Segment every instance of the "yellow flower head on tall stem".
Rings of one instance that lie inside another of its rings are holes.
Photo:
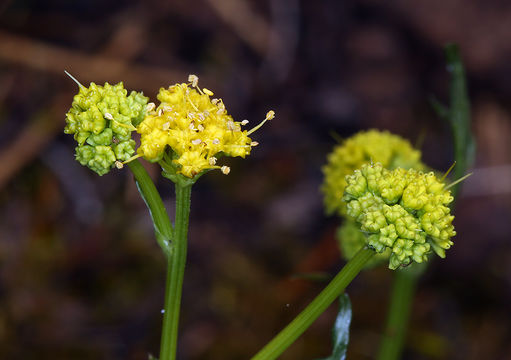
[[[137,154],[152,162],[157,162],[163,159],[166,149],[170,148],[172,152],[172,165],[176,167],[176,173],[192,178],[207,169],[220,169],[224,174],[228,174],[230,170],[228,166],[217,164],[217,158],[221,155],[243,158],[250,154],[252,148],[258,144],[248,136],[256,130],[265,122],[274,118],[274,111],[269,111],[266,117],[259,125],[248,131],[243,129],[249,120],[237,122],[228,114],[222,99],[212,98],[213,92],[207,89],[198,88],[198,76],[190,75],[187,83],[175,84],[166,89],[161,88],[157,97],[161,104],[157,107],[152,103],[148,104],[146,117],[136,129],[141,135],[141,143]]]
[[[324,182],[320,188],[324,196],[324,203],[328,214],[338,213],[343,217],[346,213],[346,206],[342,199],[343,193],[346,186],[346,182],[345,177],[365,164],[376,163],[381,163],[383,167],[390,169],[401,167],[406,169],[413,168],[422,171],[425,167],[421,161],[421,152],[413,148],[409,141],[397,135],[392,134],[387,131],[374,130],[360,132],[342,142],[342,144],[337,145],[328,156],[327,160],[327,164],[323,166],[322,170],[324,174]]]

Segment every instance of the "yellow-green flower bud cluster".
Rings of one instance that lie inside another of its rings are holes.
[[[338,227],[336,235],[338,244],[341,251],[341,253],[345,260],[349,260],[361,249],[366,245],[366,236],[362,231],[359,225],[354,221],[350,219],[346,219],[340,227]],[[385,249],[382,253],[378,253],[369,260],[363,268],[371,268],[379,265],[388,260],[390,255],[390,249]]]
[[[216,165],[217,159],[217,154],[243,158],[250,153],[252,146],[258,145],[247,136],[255,129],[248,132],[241,129],[248,121],[237,122],[228,114],[221,99],[210,98],[213,94],[210,90],[197,88],[198,77],[190,75],[190,83],[182,83],[171,86],[167,89],[161,88],[157,97],[161,104],[156,108],[151,109],[137,129],[141,136],[141,144],[137,152],[147,160],[154,162],[161,160],[168,145],[173,151],[173,164],[177,165],[177,173],[192,178],[204,170],[219,168],[226,175],[229,171],[229,167]],[[267,120],[273,119],[273,112],[270,112]]]
[[[88,167],[100,175],[106,174],[116,164],[122,167],[122,161],[128,160],[135,152],[135,142],[131,137],[131,133],[143,118],[148,98],[134,91],[127,97],[127,91],[121,82],[116,85],[106,83],[103,87],[92,82],[88,88],[81,86],[78,94],[74,96],[72,106],[66,115],[66,126],[64,132],[73,135],[78,144],[75,155],[77,160],[83,165]]]
[[[347,203],[347,214],[361,224],[361,230],[367,234],[366,244],[381,253],[387,248],[391,249],[389,268],[393,269],[410,264],[413,261],[420,263],[427,260],[427,255],[431,249],[440,257],[445,257],[445,251],[454,243],[450,240],[456,233],[452,224],[453,217],[447,205],[453,200],[449,190],[446,190],[444,184],[435,177],[434,173],[423,173],[414,169],[406,170],[399,168],[392,170],[385,169],[381,164],[365,164],[351,175],[346,177],[347,184],[343,198]]]
[[[326,165],[322,168],[325,178],[321,190],[324,195],[324,201],[327,213],[331,214],[336,212],[343,216],[346,212],[346,205],[341,199],[346,185],[345,176],[351,174],[355,170],[360,168],[363,164],[380,162],[385,168],[392,169],[399,167],[407,169],[412,168],[420,170],[425,169],[421,161],[421,152],[413,148],[409,142],[399,136],[392,134],[387,131],[370,130],[365,132],[361,132],[347,139],[341,144],[335,147],[333,151],[328,156]]]

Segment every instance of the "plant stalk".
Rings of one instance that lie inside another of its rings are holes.
[[[164,306],[164,312],[162,333],[160,351],[160,360],[176,360],[179,317],[183,282],[186,262],[187,244],[187,237],[190,211],[191,189],[191,185],[183,186],[177,183],[175,184],[176,194],[176,215],[174,227],[174,236],[171,250],[167,257],[167,273]]]
[[[344,290],[361,270],[366,263],[375,253],[372,249],[363,248],[349,261],[321,293],[291,322],[260,351],[250,360],[272,360],[278,357],[313,323]]]
[[[394,279],[390,303],[387,315],[386,325],[379,352],[377,360],[396,360],[401,358],[407,327],[409,317],[412,306],[415,289],[418,278],[422,272],[409,271],[408,269],[399,269],[394,271]]]

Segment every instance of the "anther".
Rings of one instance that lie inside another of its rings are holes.
[[[163,113],[163,108],[160,108],[158,111],[158,116],[161,116]]]
[[[252,141],[250,144],[250,146],[254,147],[260,144],[256,141]]]
[[[194,75],[195,74],[191,74],[188,76],[188,80],[192,85],[193,87],[197,87],[198,81],[199,80],[198,76]]]
[[[194,145],[197,145],[201,143],[203,141],[200,139],[195,139],[190,142]]]
[[[114,120],[113,115],[109,113],[107,111],[104,115],[105,118],[109,120]]]
[[[241,121],[241,125],[243,125],[243,126],[248,124],[249,122],[249,121],[245,119],[246,120]]]
[[[164,131],[169,130],[170,128],[170,122],[165,122],[162,127]]]
[[[214,97],[211,101],[212,104],[215,105],[218,103],[219,99],[215,98]]]
[[[274,119],[275,115],[275,112],[273,110],[269,110],[271,111],[268,111],[266,115],[266,119],[264,120],[270,120]]]
[[[208,160],[209,164],[213,166],[214,165],[216,164],[217,160],[217,158],[215,157],[210,157]]]
[[[155,103],[151,102],[146,105],[146,110],[147,112],[151,112],[155,107],[156,106]]]
[[[123,163],[117,160],[116,162],[115,160],[115,165],[117,169],[122,169],[124,167]]]
[[[220,140],[216,138],[211,142],[216,145],[220,143]]]
[[[213,96],[214,94],[213,92],[206,88],[203,88],[203,92],[207,95],[209,96]]]
[[[204,130],[204,126],[201,124],[199,124],[198,127],[198,131],[200,131],[200,132]]]
[[[227,122],[227,128],[232,131],[235,130],[235,126],[234,122],[230,120],[230,121]]]
[[[230,173],[230,169],[229,167],[224,165],[224,166],[221,167],[221,171],[224,175],[228,175]]]

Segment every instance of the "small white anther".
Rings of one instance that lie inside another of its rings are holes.
[[[187,116],[189,119],[193,119],[194,118],[194,114],[192,112],[188,112]]]
[[[230,173],[230,169],[229,167],[224,165],[224,166],[221,167],[221,171],[224,175],[228,175]]]
[[[192,85],[193,87],[197,87],[198,81],[199,80],[198,76],[194,75],[195,74],[191,74],[188,76],[188,80]]]
[[[158,111],[158,116],[161,116],[162,115],[164,111],[163,112],[163,108],[160,108]]]
[[[189,129],[192,130],[196,130],[195,127],[194,123],[192,121],[189,126]]]
[[[266,116],[266,120],[270,120],[274,119],[275,116],[275,112],[272,110],[271,110],[267,112]]]
[[[214,97],[211,101],[212,104],[215,105],[218,103],[219,99],[215,98]]]
[[[194,145],[197,145],[201,143],[203,141],[200,139],[195,139],[190,142]]]
[[[218,115],[222,115],[224,113],[225,109],[223,108],[219,108],[216,113]]]
[[[220,140],[216,138],[211,142],[216,145],[220,143]]]
[[[147,104],[146,107],[146,111],[148,112],[152,111],[155,107],[156,106],[155,103],[151,102]]]
[[[198,117],[200,121],[204,121],[205,120],[205,116],[204,113],[198,113],[197,116]]]
[[[260,144],[256,141],[252,141],[250,145],[250,146],[254,147]]]
[[[204,126],[201,124],[199,124],[197,128],[198,128],[198,131],[203,131],[204,130]]]
[[[117,160],[116,162],[115,160],[115,165],[117,169],[122,169],[124,167],[123,163]]]
[[[107,111],[104,115],[105,118],[109,120],[114,120],[113,115],[109,113]]]
[[[243,126],[248,124],[249,122],[249,121],[245,119],[246,120],[242,120],[241,122],[241,126],[242,124]]]
[[[215,157],[210,157],[208,160],[209,164],[211,165],[215,165],[217,161],[217,158]]]
[[[172,107],[167,105],[164,105],[162,108],[164,112],[168,112],[172,111]]]
[[[227,128],[232,131],[235,130],[235,126],[234,122],[230,120],[230,121],[227,122]]]
[[[170,122],[165,122],[162,127],[164,131],[169,130],[170,128]]]

